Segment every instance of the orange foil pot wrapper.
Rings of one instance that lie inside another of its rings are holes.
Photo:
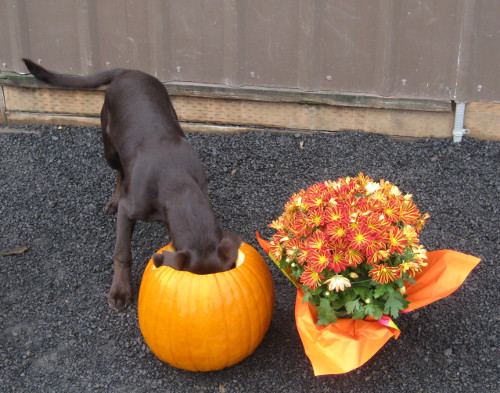
[[[335,323],[324,326],[316,325],[317,317],[315,309],[309,302],[303,303],[303,290],[298,289],[295,308],[295,316],[297,328],[306,354],[309,358],[315,375],[340,374],[346,373],[360,367],[370,359],[391,337],[398,338],[401,332],[388,315],[378,320],[368,320],[340,319]],[[478,258],[451,250],[428,251],[428,264],[419,275],[415,277],[417,283],[407,287],[407,296],[406,300],[410,301],[409,307],[402,312],[406,313],[415,310],[448,296],[461,286],[468,275],[481,260]],[[266,253],[268,253],[268,242],[264,240],[257,234],[257,239]]]

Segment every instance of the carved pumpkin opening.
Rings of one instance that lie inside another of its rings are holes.
[[[231,270],[236,268],[245,262],[245,253],[243,253],[240,245],[240,249],[238,251],[238,255],[235,263],[235,267],[229,270]],[[173,244],[168,244],[168,245],[164,247],[157,251],[157,253],[159,253],[164,250],[171,252],[175,252],[175,250],[172,245]],[[157,267],[153,265],[153,270],[158,269]],[[159,266],[162,267],[164,266]]]

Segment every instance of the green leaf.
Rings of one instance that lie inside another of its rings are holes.
[[[322,326],[326,326],[330,324],[331,323],[333,323],[337,321],[331,322],[330,321],[326,319],[322,319],[318,314],[318,318],[317,325]]]
[[[372,301],[371,303],[365,305],[365,313],[371,316],[377,320],[383,317],[383,312],[379,304],[376,303]]]
[[[306,292],[305,291],[303,298],[302,297],[302,302],[305,303],[310,302],[311,298],[311,297],[310,293]]]
[[[409,302],[404,299],[402,295],[398,292],[393,292],[388,296],[384,306],[384,313],[389,314],[394,318],[396,318],[399,316],[399,312],[404,309],[408,306]]]
[[[353,314],[353,312],[358,310],[360,308],[360,304],[359,299],[354,299],[356,300],[349,301],[345,303],[345,307],[348,314]]]
[[[394,290],[390,284],[389,285],[385,284],[379,284],[375,289],[373,297],[376,299],[377,299],[387,294],[387,293],[391,293],[395,291]]]
[[[401,254],[397,253],[394,253],[391,259],[392,259],[391,266],[396,266],[400,264],[401,262]]]
[[[353,286],[352,289],[354,293],[358,296],[363,299],[365,299],[369,297],[371,291],[369,287],[363,286]]]
[[[312,289],[312,294],[315,295],[320,295],[324,290],[325,289],[321,286],[318,287],[313,290]]]
[[[413,261],[415,257],[415,255],[409,247],[407,247],[402,255],[402,259],[409,261]]]
[[[365,309],[363,306],[360,310],[356,311],[352,314],[352,319],[363,319],[365,318],[367,314],[366,315]]]
[[[301,286],[304,292],[303,300],[303,304],[308,302],[312,304],[314,306],[318,306],[320,302],[320,298],[321,299],[319,295],[315,294],[315,291],[311,291],[311,289],[305,286]]]
[[[320,325],[328,325],[329,323],[333,323],[337,321],[337,318],[334,310],[329,300],[325,298],[321,298],[320,303],[317,307],[318,316],[318,320],[317,324]]]

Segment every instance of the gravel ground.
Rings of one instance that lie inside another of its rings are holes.
[[[394,392],[499,392],[498,327],[499,319],[499,245],[500,143],[465,138],[459,145],[450,140],[422,139],[401,143],[385,136],[354,132],[294,134],[259,132],[226,135],[189,133],[188,137],[198,149],[210,180],[210,196],[222,226],[241,235],[256,248],[254,232],[259,229],[266,238],[273,232],[266,225],[281,213],[283,205],[292,193],[319,181],[357,174],[361,171],[375,179],[385,178],[413,195],[419,207],[433,216],[421,235],[428,250],[451,248],[483,259],[459,290],[449,297],[396,320],[402,332],[399,340],[390,340],[366,365],[346,375],[315,377],[302,348],[293,320],[295,289],[267,258],[275,281],[276,305],[270,329],[255,353],[237,365],[217,372],[195,373],[179,370],[159,361],[146,346],[138,328],[136,299],[142,271],[153,252],[167,242],[165,229],[158,223],[138,223],[133,242],[134,274],[134,303],[124,314],[109,310],[105,299],[111,282],[115,218],[102,212],[114,186],[114,174],[104,163],[98,128],[41,126],[9,127],[18,132],[0,133],[0,180],[1,252],[27,246],[27,252],[0,258],[0,392],[10,392]]]

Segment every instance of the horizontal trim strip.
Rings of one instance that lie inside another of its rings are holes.
[[[307,92],[296,89],[289,89],[246,87],[232,87],[220,85],[197,84],[191,83],[164,83],[172,96],[179,96],[243,100],[270,102],[287,102],[311,105],[326,105],[384,109],[393,109],[438,112],[452,112],[452,105],[451,101],[415,98],[405,98],[387,97],[359,94],[324,92]],[[37,80],[30,74],[0,73],[0,85],[33,88],[51,88],[51,86]],[[105,90],[101,88],[92,90]]]

